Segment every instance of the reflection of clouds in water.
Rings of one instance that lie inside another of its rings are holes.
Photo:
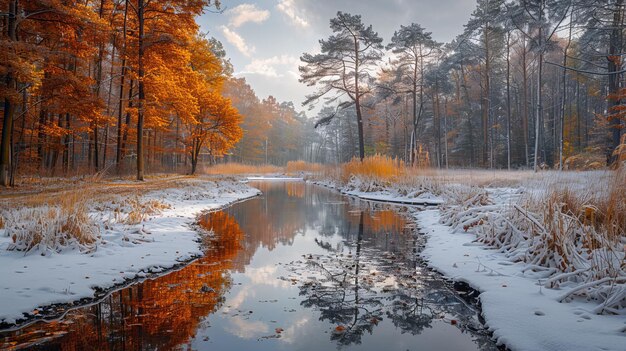
[[[282,288],[289,288],[291,285],[291,283],[287,281],[277,279],[276,275],[278,268],[274,265],[267,265],[262,267],[254,268],[246,268],[245,276],[249,278],[253,284],[260,285],[268,285],[273,287]]]
[[[250,339],[257,338],[264,335],[268,334],[270,329],[268,325],[260,321],[250,321],[245,319],[241,316],[236,316],[229,319],[229,325],[224,329],[229,333],[243,339]]]
[[[249,297],[253,297],[257,294],[252,290],[250,286],[244,286],[231,300],[230,298],[227,302],[228,305],[223,308],[223,312],[227,313],[233,310],[239,309],[245,300]]]
[[[293,323],[292,325],[284,329],[281,336],[280,341],[287,343],[292,344],[299,339],[297,333],[298,331],[302,330],[308,324],[309,320],[307,317],[302,317],[302,318]],[[306,334],[306,329],[305,332]]]

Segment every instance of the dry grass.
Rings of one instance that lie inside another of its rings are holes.
[[[5,234],[11,238],[13,243],[8,249],[29,252],[35,250],[43,254],[62,251],[69,248],[78,249],[84,252],[93,250],[99,238],[100,228],[89,215],[88,205],[85,199],[90,199],[88,194],[76,192],[65,196],[57,203],[30,207],[24,207],[11,211],[4,211],[3,215],[5,222],[6,230]]]
[[[153,199],[151,199],[144,201],[137,195],[125,198],[119,203],[117,205],[113,211],[114,213],[116,222],[131,225],[139,224],[147,219],[150,215],[156,215],[162,212],[163,210],[171,208],[171,206],[163,202]]]
[[[326,166],[318,163],[310,163],[300,160],[296,161],[289,161],[286,166],[285,170],[288,174],[293,175],[301,173],[310,173],[317,174],[321,173],[325,170]]]
[[[204,174],[215,175],[235,175],[258,174],[270,174],[283,173],[284,169],[283,168],[271,165],[250,165],[238,163],[226,163],[222,164],[218,164],[204,169]]]
[[[340,170],[341,174],[340,177],[343,182],[347,182],[353,176],[369,179],[374,179],[381,182],[388,182],[396,180],[402,175],[406,173],[405,167],[402,161],[398,159],[394,159],[390,157],[381,155],[377,155],[368,157],[361,161],[357,158],[354,158],[349,162],[342,164]]]
[[[537,279],[545,279],[545,286],[551,288],[567,288],[560,300],[566,300],[579,297],[600,302],[594,310],[597,313],[625,314],[626,310],[626,263],[625,259],[626,229],[626,171],[611,172],[561,173],[550,172],[536,175],[520,180],[519,184],[526,189],[521,198],[510,203],[493,203],[481,187],[450,184],[442,188],[450,202],[442,209],[443,222],[458,229],[475,233],[478,241],[501,250],[512,260],[525,262]]]

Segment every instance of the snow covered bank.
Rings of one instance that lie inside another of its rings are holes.
[[[13,243],[12,238],[6,235],[7,229],[0,229],[0,292],[0,323],[12,323],[41,313],[36,307],[59,303],[69,303],[85,298],[93,298],[96,287],[106,289],[132,279],[144,277],[150,273],[157,273],[201,255],[197,233],[192,226],[198,214],[203,211],[216,209],[240,200],[258,195],[259,191],[235,180],[212,181],[199,179],[184,179],[176,182],[175,186],[148,192],[141,196],[129,194],[109,196],[88,201],[89,215],[100,227],[100,236],[95,249],[85,254],[75,247],[58,252],[48,250],[24,252],[7,250]],[[135,218],[130,218],[133,209],[126,209],[129,198],[138,198],[141,203],[157,201],[166,205],[148,217],[141,214]]]
[[[300,177],[292,177],[281,175],[269,175],[267,176],[249,176],[245,178],[249,181],[303,181],[304,178]]]
[[[484,316],[487,324],[499,344],[504,344],[512,350],[549,350],[556,351],[623,350],[626,343],[626,318],[622,315],[597,315],[592,312],[596,305],[578,299],[567,303],[559,303],[564,290],[543,288],[544,280],[538,279],[528,268],[528,264],[521,262],[514,263],[502,253],[475,242],[476,235],[459,231],[455,232],[448,226],[441,224],[439,210],[427,210],[415,213],[419,223],[428,238],[423,255],[431,265],[445,275],[453,279],[466,282],[479,291]]]
[[[421,186],[404,186],[396,184],[392,185],[388,184],[380,184],[374,181],[365,181],[354,176],[348,183],[344,185],[338,182],[329,179],[321,180],[317,180],[313,183],[337,190],[343,194],[356,197],[367,200],[410,205],[439,205],[445,203],[444,198],[434,194],[432,190],[427,187]]]

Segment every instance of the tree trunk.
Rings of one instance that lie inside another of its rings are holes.
[[[526,167],[528,167],[530,163],[529,150],[529,122],[528,99],[529,96],[528,91],[528,78],[527,55],[527,45],[526,38],[523,38],[524,46],[522,52],[522,72],[523,78],[522,101],[522,114],[521,118],[522,120],[523,138],[524,142],[525,162]]]
[[[537,76],[536,99],[535,133],[534,167],[534,171],[537,172],[539,168],[538,167],[538,160],[540,136],[540,127],[542,118],[542,85],[543,63],[544,52],[543,33],[542,27],[540,25],[538,35],[539,41],[538,48],[539,46],[538,69]],[[543,0],[540,6],[540,14],[539,21],[541,22],[543,19]]]
[[[3,126],[0,144],[0,185],[7,187],[10,186],[11,172],[12,167],[11,152],[12,147],[11,143],[13,128],[13,122],[15,107],[15,105],[9,98],[5,96],[4,101],[4,107]],[[17,41],[16,24],[17,26],[16,19],[18,4],[18,0],[14,0],[9,3],[8,26],[8,40],[13,41]],[[16,84],[11,72],[8,72],[5,83],[8,90],[12,91],[16,89]]]
[[[15,107],[8,97],[5,97],[4,101],[3,130],[2,128],[0,159],[0,184],[6,187],[10,186],[11,154],[11,137],[13,126],[14,111]],[[7,81],[7,85],[11,84],[12,79],[8,78]]]
[[[357,119],[359,150],[359,156],[361,161],[363,161],[365,154],[364,136],[362,114],[360,100],[359,73],[359,45],[358,40],[357,38],[354,39],[355,55],[355,105],[356,109]]]
[[[511,77],[510,68],[510,32],[507,32],[507,50],[506,61],[507,65],[506,72],[506,83],[507,105],[507,118],[506,122],[507,134],[507,169],[511,171],[511,104],[510,81],[510,75]]]
[[[138,63],[138,110],[137,133],[137,180],[144,181],[144,157],[143,136],[144,114],[145,95],[144,86],[144,16],[144,0],[138,0],[138,5],[139,37],[138,44],[139,48]]]
[[[484,30],[485,60],[484,86],[482,116],[482,125],[483,143],[482,162],[483,166],[486,166],[488,162],[489,128],[490,112],[490,66],[489,25],[487,21]]]
[[[622,65],[622,55],[623,27],[623,23],[622,13],[624,4],[624,0],[617,0],[614,6],[612,29],[610,36],[608,64],[609,80],[609,97],[608,110],[609,114],[617,114],[616,108],[621,104],[620,91],[620,72]],[[607,160],[611,165],[618,159],[614,153],[621,141],[621,121],[619,116],[613,116],[610,120],[610,130],[611,134],[610,143],[607,148]]]
[[[562,77],[562,100],[560,112],[559,139],[559,170],[563,171],[564,153],[564,136],[565,114],[567,103],[568,94],[567,93],[567,69],[563,68]],[[573,27],[573,20],[574,19],[570,20],[568,40],[566,47],[564,48],[563,61],[563,66],[567,68],[567,53],[571,44]],[[573,8],[571,13],[571,17],[573,17]]]

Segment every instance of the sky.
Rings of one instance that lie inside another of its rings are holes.
[[[319,52],[319,40],[327,38],[331,33],[328,22],[340,11],[361,15],[363,22],[367,25],[371,24],[383,39],[384,44],[388,43],[395,30],[401,26],[417,22],[433,34],[433,38],[441,42],[448,42],[461,32],[475,6],[475,0],[256,0],[222,0],[221,13],[208,11],[199,18],[201,29],[222,42],[234,67],[234,76],[244,77],[261,99],[271,95],[280,101],[292,101],[300,110],[308,110],[301,105],[307,95],[315,90],[298,81],[298,68],[302,54]],[[314,114],[321,106],[317,105],[308,115]]]

